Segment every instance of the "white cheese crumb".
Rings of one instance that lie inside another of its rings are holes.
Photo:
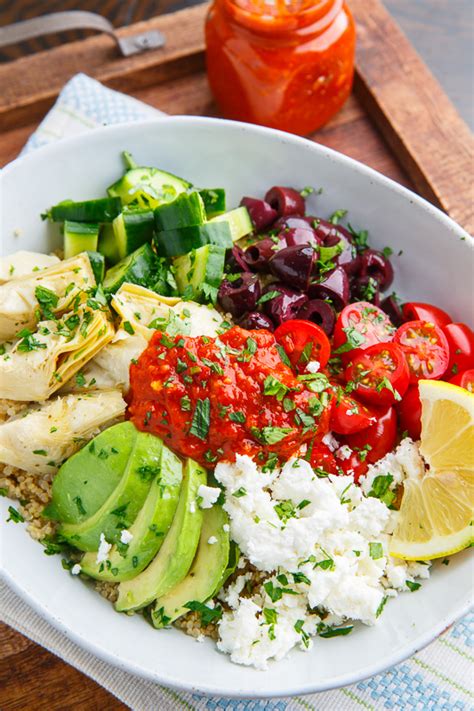
[[[71,571],[70,571],[72,575],[79,575],[82,569],[80,565],[81,564],[76,563],[76,564],[72,566]]]
[[[218,541],[217,537],[213,536],[212,536],[208,539],[207,543],[210,545],[213,545],[217,543]]]
[[[196,512],[196,505],[195,501],[191,501],[189,505],[189,511],[192,515],[193,514]]]
[[[124,544],[129,544],[132,540],[134,535],[127,530],[122,530],[121,533],[120,538],[120,542]]]
[[[196,642],[202,643],[204,641],[205,637],[205,635],[201,633],[195,638]]]
[[[332,452],[335,452],[339,447],[339,443],[335,438],[331,432],[328,432],[322,439],[322,443],[326,445]]]
[[[227,533],[230,531],[230,527],[229,524],[224,524],[223,527],[223,531]]]
[[[107,542],[103,533],[100,533],[100,539],[99,548],[97,554],[96,562],[99,564],[105,561],[112,546],[111,544]]]
[[[352,452],[351,448],[347,445],[343,445],[337,449],[335,453],[336,457],[342,460],[346,460],[350,458]]]
[[[202,499],[200,503],[200,509],[207,509],[211,508],[213,504],[217,501],[221,492],[219,488],[215,487],[211,487],[204,485],[200,485],[197,492],[198,497]]]
[[[320,369],[320,362],[316,360],[312,360],[314,361],[309,361],[307,365],[306,366],[306,371],[312,374],[317,373]]]

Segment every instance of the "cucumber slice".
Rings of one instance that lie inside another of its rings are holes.
[[[65,220],[63,227],[64,258],[68,259],[84,251],[97,251],[99,232],[99,226],[95,224],[84,223]]]
[[[110,197],[119,197],[124,205],[132,205],[145,209],[153,208],[173,200],[181,193],[192,187],[190,183],[170,173],[149,167],[137,167],[127,171],[122,177],[108,188],[107,192]]]
[[[204,223],[206,219],[206,213],[204,203],[199,193],[194,191],[190,193],[181,193],[173,202],[157,207],[154,211],[156,230],[160,231],[178,228],[195,225],[200,225]]]
[[[61,222],[68,220],[79,222],[99,223],[110,222],[121,212],[121,200],[117,197],[111,197],[92,200],[76,202],[71,200],[66,200],[50,208],[46,215],[55,222]]]
[[[154,218],[153,211],[149,210],[135,210],[131,211],[125,211],[117,216],[112,223],[116,244],[116,248],[119,259],[123,259],[144,244],[151,241],[154,233]]]
[[[226,222],[217,223],[209,222],[203,225],[199,225],[184,227],[176,229],[157,232],[154,239],[154,243],[158,253],[168,257],[180,256],[207,244],[215,244],[225,248],[231,248],[233,244],[231,232],[229,224]]]
[[[105,274],[105,260],[104,256],[98,252],[94,251],[88,251],[87,253],[91,266],[95,278],[96,284],[102,284]]]
[[[216,188],[214,189],[200,189],[199,193],[204,203],[207,219],[210,219],[226,211],[226,197],[225,190],[221,188]]]
[[[180,294],[186,296],[186,299],[201,302],[216,302],[218,289],[223,278],[225,262],[225,248],[213,244],[209,244],[177,258],[173,261],[176,282]]]
[[[247,208],[242,206],[217,216],[210,220],[210,224],[225,222],[229,224],[233,242],[235,242],[254,231],[254,226]]]
[[[98,250],[107,260],[112,265],[117,263],[120,259],[118,251],[118,247],[113,227],[113,223],[104,223],[100,227],[98,246]]]
[[[103,287],[106,292],[113,293],[120,287],[122,283],[128,282],[147,286],[154,274],[156,258],[149,244],[144,245],[109,269],[107,271],[103,283]]]

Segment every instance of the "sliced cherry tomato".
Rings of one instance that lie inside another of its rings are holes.
[[[474,369],[470,369],[459,373],[449,380],[450,383],[457,385],[471,392],[474,392]]]
[[[309,321],[295,319],[286,321],[277,328],[274,333],[276,340],[284,349],[294,369],[300,372],[304,372],[309,361],[318,361],[321,369],[326,365],[329,359],[331,349],[329,340],[324,331],[317,325]]]
[[[443,327],[452,322],[452,320],[448,313],[433,305],[419,302],[409,302],[402,305],[402,314],[405,321],[421,320],[431,322],[440,327]]]
[[[411,385],[408,389],[400,403],[398,403],[397,408],[399,419],[400,430],[407,433],[414,440],[419,440],[421,435],[421,401],[420,401],[418,385]]]
[[[448,371],[449,375],[455,375],[459,372],[469,369],[474,368],[474,333],[466,324],[460,323],[449,323],[443,330],[448,342],[450,353]]]
[[[376,416],[374,412],[350,396],[343,394],[339,393],[335,394],[331,412],[330,425],[330,429],[339,434],[352,434],[368,427],[376,422]]]
[[[372,426],[353,434],[348,435],[342,438],[344,444],[347,444],[353,451],[357,458],[351,461],[355,465],[354,475],[360,476],[367,471],[369,464],[373,464],[393,450],[396,441],[397,433],[397,417],[395,408],[390,407],[377,413],[376,421]],[[346,471],[346,467],[341,463],[342,468]]]
[[[367,471],[369,466],[362,453],[362,455],[355,451],[353,451],[348,457],[342,460],[338,460],[340,467],[345,475],[352,475],[356,484],[359,480]]]
[[[414,383],[421,379],[438,379],[442,377],[448,368],[449,358],[449,347],[447,339],[442,330],[432,322],[418,320],[405,323],[397,330],[394,340],[402,349],[405,354],[410,372],[410,381]]]
[[[405,356],[400,347],[393,343],[378,343],[362,351],[352,360],[345,373],[346,381],[355,385],[354,394],[366,403],[382,406],[388,406],[401,399],[408,387],[410,378],[409,370]]]
[[[338,465],[335,457],[327,445],[320,443],[309,447],[309,460],[313,469],[330,474],[338,474]]]
[[[348,362],[357,352],[377,343],[392,341],[395,332],[395,328],[387,315],[378,307],[368,302],[361,301],[349,305],[344,308],[337,319],[334,331],[333,344],[333,355],[340,355],[344,363]]]

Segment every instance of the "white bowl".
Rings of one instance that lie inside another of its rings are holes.
[[[130,150],[139,163],[159,166],[202,186],[227,188],[230,205],[237,205],[242,195],[261,195],[273,184],[323,187],[323,194],[309,197],[310,211],[325,217],[337,208],[348,208],[351,225],[370,230],[370,245],[393,248],[396,273],[395,289],[406,298],[432,302],[449,311],[455,320],[470,320],[472,309],[472,247],[469,236],[445,215],[420,198],[372,170],[344,156],[312,142],[269,129],[225,121],[190,117],[175,117],[101,129],[41,149],[7,166],[0,176],[2,252],[24,249],[48,251],[55,242],[39,215],[47,207],[65,198],[96,198],[122,171],[120,151]],[[234,665],[208,639],[200,645],[177,630],[156,631],[139,616],[120,615],[90,587],[62,570],[58,556],[46,557],[41,546],[26,535],[23,525],[5,524],[8,500],[0,502],[0,559],[3,578],[26,602],[68,637],[101,658],[128,671],[172,687],[228,696],[245,697],[290,696],[329,689],[356,682],[379,672],[418,651],[470,608],[471,571],[468,551],[453,557],[449,567],[436,565],[431,578],[418,592],[403,594],[387,605],[379,624],[372,628],[359,626],[349,637],[316,640],[310,653],[294,650],[287,659],[262,672]]]

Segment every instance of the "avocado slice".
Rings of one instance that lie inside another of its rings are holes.
[[[131,422],[124,422],[113,426],[104,431],[67,460],[60,468],[54,479],[52,489],[52,500],[42,513],[46,517],[70,524],[77,524],[89,518],[96,513],[114,491],[121,479],[135,442],[137,431]]]
[[[158,474],[153,481],[143,507],[129,530],[133,537],[128,546],[120,542],[111,550],[105,562],[97,563],[95,552],[89,552],[84,555],[80,563],[82,572],[95,579],[114,582],[129,580],[137,576],[152,560],[160,548],[171,525],[177,507],[182,477],[182,464],[179,458],[163,445]]]
[[[166,594],[156,600],[152,613],[152,620],[155,627],[162,627],[170,624],[190,610],[184,606],[191,601],[204,602],[214,594],[222,579],[228,563],[230,539],[228,531],[224,530],[224,526],[228,523],[228,517],[221,505],[215,504],[212,508],[204,510],[200,540],[194,561],[186,577]]]
[[[116,543],[120,540],[121,531],[128,528],[134,521],[141,509],[151,487],[153,480],[156,476],[161,454],[162,444],[161,440],[153,435],[135,430],[135,440],[121,478],[119,482],[109,497],[93,515],[77,524],[63,523],[59,529],[59,533],[73,546],[84,551],[97,551],[99,546],[101,533],[109,543]],[[94,476],[93,469],[90,476]]]
[[[206,471],[190,458],[185,463],[180,497],[172,525],[160,550],[148,567],[139,575],[132,580],[120,583],[118,590],[119,596],[115,606],[118,611],[127,611],[141,608],[167,593],[185,577],[191,567],[199,541],[203,518],[203,514],[197,503],[197,493],[200,486],[206,483]]]

